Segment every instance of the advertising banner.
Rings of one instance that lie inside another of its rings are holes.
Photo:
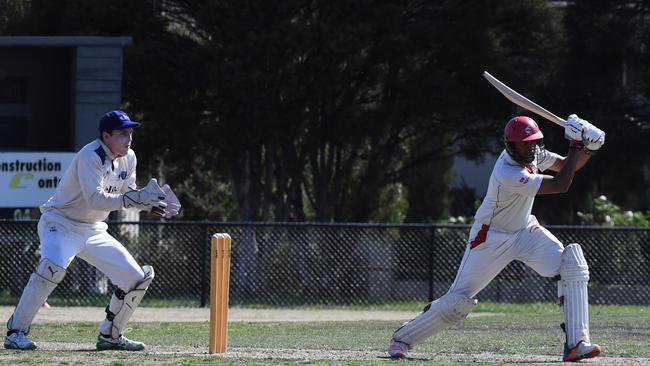
[[[53,195],[65,172],[71,163],[74,156],[74,152],[0,152],[0,207],[38,207]]]

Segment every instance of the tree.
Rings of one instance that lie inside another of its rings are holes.
[[[607,133],[606,145],[579,173],[574,180],[570,196],[544,198],[541,202],[540,211],[554,214],[546,215],[551,223],[565,223],[574,221],[574,212],[583,207],[587,207],[593,198],[604,194],[632,209],[648,210],[649,205],[646,178],[642,172],[649,169],[647,156],[640,148],[648,138],[648,80],[647,52],[644,47],[643,35],[647,33],[648,2],[575,1],[568,3],[563,23],[566,30],[566,50],[560,55],[564,60],[558,79],[563,81],[559,86],[557,110],[577,114],[589,120]]]

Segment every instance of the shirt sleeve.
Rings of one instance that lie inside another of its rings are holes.
[[[536,174],[524,167],[511,167],[501,172],[499,179],[503,188],[513,193],[519,194],[530,197],[536,196],[539,189],[544,178],[544,176],[540,174]]]
[[[88,209],[104,211],[113,211],[121,209],[123,205],[121,194],[110,194],[103,191],[103,168],[100,157],[93,153],[89,154],[85,153],[80,155],[77,161],[77,177],[84,199],[88,205]]]
[[[537,166],[540,171],[544,171],[548,169],[555,163],[557,159],[561,157],[561,156],[553,152],[549,151],[548,150],[542,161],[538,162]]]
[[[136,173],[137,159],[135,154],[133,150],[129,149],[127,157],[127,171],[128,175],[125,183],[122,188],[122,193],[137,189],[136,178]]]

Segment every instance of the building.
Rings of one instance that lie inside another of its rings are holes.
[[[9,36],[0,38],[0,127],[3,132],[0,136],[0,212],[0,218],[33,218],[34,209],[52,194],[73,154],[98,135],[97,127],[100,116],[108,110],[119,108],[122,101],[122,80],[123,48],[133,43],[131,37],[107,37],[73,36],[56,37],[42,36]]]

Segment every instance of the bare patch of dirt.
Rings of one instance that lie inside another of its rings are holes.
[[[285,309],[249,309],[233,307],[229,312],[229,322],[294,322],[317,321],[393,320],[398,321],[404,321],[412,319],[416,313],[409,311],[375,311],[353,310],[307,310]],[[209,308],[155,308],[139,307],[134,314],[130,321],[141,322],[163,321],[186,322],[200,322],[209,320]],[[105,315],[104,308],[98,307],[52,307],[50,308],[41,308],[35,318],[34,323],[52,323],[76,321],[93,322],[103,319]],[[7,306],[0,306],[0,319],[8,319],[15,308]],[[494,313],[471,313],[470,317],[497,315]]]
[[[229,310],[229,322],[292,322],[315,321],[342,321],[365,320],[408,320],[415,316],[415,312],[397,311],[331,310],[305,310],[283,309],[245,309],[236,307]],[[141,307],[136,310],[131,320],[137,322],[166,321],[185,322],[200,322],[209,320],[209,308],[153,308]],[[75,321],[86,321],[93,322],[103,319],[105,315],[104,308],[96,307],[54,307],[48,308],[41,308],[33,322],[38,323],[66,322]],[[0,309],[0,319],[8,319],[13,311],[13,307],[3,306]],[[478,313],[471,316],[481,316]]]

